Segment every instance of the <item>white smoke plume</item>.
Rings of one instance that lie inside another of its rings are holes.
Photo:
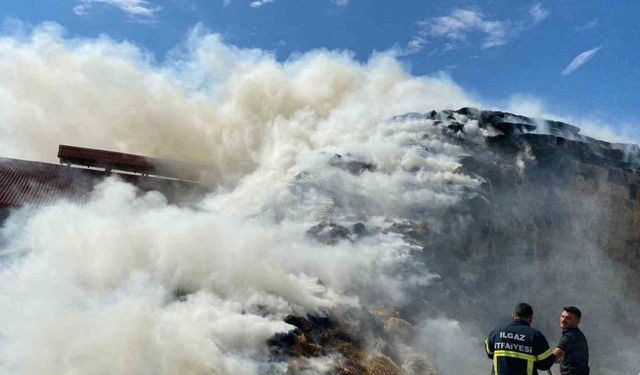
[[[212,371],[223,374],[261,374],[269,365],[264,343],[271,335],[294,328],[281,321],[290,312],[312,312],[341,305],[348,306],[357,303],[357,297],[346,296],[353,276],[368,289],[384,288],[385,293],[402,293],[401,288],[384,285],[385,277],[365,281],[360,274],[381,273],[406,258],[406,247],[398,237],[380,237],[358,245],[345,244],[329,248],[306,242],[295,224],[279,227],[214,211],[197,211],[168,206],[160,194],[152,193],[136,198],[134,187],[111,179],[102,184],[88,204],[62,202],[21,219],[18,214],[5,228],[4,235],[11,240],[3,251],[7,263],[0,274],[3,285],[0,291],[1,316],[7,323],[0,331],[3,342],[0,365],[3,373],[58,374],[73,371],[89,374],[198,374]],[[197,292],[181,303],[172,296],[177,291]],[[318,284],[319,275],[333,290]]]
[[[478,105],[477,101],[444,75],[413,77],[391,53],[377,53],[361,64],[347,51],[314,50],[279,62],[267,51],[236,48],[198,27],[161,63],[136,46],[102,37],[95,39],[68,39],[57,24],[44,24],[23,35],[6,35],[0,38],[0,156],[53,161],[57,144],[68,144],[206,163],[212,167],[208,181],[213,193],[189,207],[175,207],[158,193],[142,193],[113,177],[99,185],[86,202],[62,201],[46,208],[26,208],[11,215],[0,231],[0,374],[253,374],[286,373],[288,364],[270,357],[265,340],[293,328],[282,320],[287,315],[382,305],[399,308],[411,302],[410,289],[429,285],[439,277],[411,257],[421,250],[384,229],[406,218],[426,219],[431,230],[440,231],[441,218],[451,208],[475,195],[483,180],[460,172],[460,160],[469,150],[442,135],[445,129],[432,120],[406,118],[401,121],[388,121],[391,116],[408,112]],[[351,224],[359,222],[380,230],[362,238],[348,238],[330,246],[306,238],[306,229],[322,220]],[[470,120],[458,140],[481,145],[489,131]],[[336,162],[370,163],[376,167],[356,174],[331,165]],[[458,323],[429,319],[421,330],[434,335]],[[334,358],[324,357],[309,363],[312,374],[331,370]],[[437,364],[451,363],[447,356],[438,356]],[[474,367],[459,362],[457,372]],[[465,348],[471,350],[473,340],[464,339]]]
[[[25,37],[6,36],[0,39],[0,101],[2,105],[2,122],[0,146],[6,156],[45,160],[53,160],[57,143],[74,144],[161,157],[185,158],[212,164],[215,179],[220,182],[235,181],[263,164],[283,161],[302,149],[315,149],[347,137],[358,140],[367,134],[372,123],[417,108],[444,108],[475,104],[461,89],[446,77],[413,77],[390,55],[376,54],[365,64],[357,63],[347,51],[313,51],[279,63],[266,51],[240,49],[224,44],[218,35],[207,34],[197,26],[187,41],[159,66],[145,52],[126,42],[118,43],[105,37],[95,40],[65,39],[61,28],[54,24],[44,24]]]
[[[3,229],[3,267],[1,272],[0,309],[5,328],[0,329],[2,373],[53,374],[77,372],[85,374],[253,374],[286,371],[286,364],[269,360],[265,342],[271,335],[294,328],[281,321],[289,313],[317,312],[327,308],[357,306],[363,298],[379,299],[391,305],[403,303],[406,284],[430,282],[428,270],[407,281],[390,272],[407,260],[411,248],[397,235],[381,234],[353,244],[348,241],[332,247],[309,242],[303,233],[332,209],[331,198],[314,187],[299,198],[287,188],[295,176],[306,169],[317,174],[306,177],[330,184],[343,182],[354,203],[369,208],[367,214],[383,219],[408,210],[414,201],[440,211],[460,199],[464,188],[479,184],[475,179],[454,174],[460,149],[428,141],[445,152],[435,155],[416,154],[421,129],[413,126],[376,125],[392,115],[418,108],[443,108],[474,104],[466,94],[446,77],[412,77],[391,55],[377,54],[364,64],[355,62],[349,52],[313,51],[280,63],[266,51],[238,49],[199,29],[160,66],[136,46],[101,38],[95,40],[65,39],[59,25],[45,23],[26,35],[0,38],[0,95],[3,108],[0,148],[5,156],[52,161],[58,142],[202,162],[212,165],[211,183],[220,191],[193,208],[172,207],[157,192],[139,196],[133,187],[112,179],[99,186],[87,203],[63,202],[38,210],[26,210],[12,216]],[[326,167],[327,157],[337,152],[353,152],[376,163],[380,171],[356,177]],[[176,301],[174,295],[180,291],[191,293],[185,301]],[[346,217],[358,211],[355,207],[332,215]],[[402,171],[417,166],[425,171],[409,175]]]

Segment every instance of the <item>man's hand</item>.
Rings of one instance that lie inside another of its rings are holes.
[[[557,361],[562,358],[565,354],[565,352],[561,349],[557,347],[553,349],[553,353],[556,358],[556,362]]]

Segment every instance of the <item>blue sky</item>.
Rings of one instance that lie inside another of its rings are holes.
[[[253,47],[273,51],[279,60],[285,60],[292,54],[318,48],[351,50],[358,60],[366,61],[372,52],[394,49],[413,74],[424,75],[445,72],[458,84],[486,102],[501,103],[518,96],[541,101],[550,112],[595,118],[615,118],[616,122],[640,126],[640,0],[590,0],[523,1],[503,0],[484,1],[454,0],[444,1],[318,0],[4,0],[0,4],[0,16],[4,21],[5,32],[11,32],[15,20],[35,26],[46,21],[53,21],[64,27],[69,37],[94,37],[105,34],[116,40],[127,40],[150,52],[158,62],[184,40],[190,29],[200,23],[209,31],[222,34],[225,42],[242,47]]]

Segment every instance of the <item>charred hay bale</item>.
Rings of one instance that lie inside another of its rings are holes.
[[[392,338],[406,342],[412,339],[415,335],[415,328],[408,322],[406,320],[394,317],[392,317],[385,320],[384,325],[384,330],[387,335]]]
[[[395,223],[388,228],[383,231],[383,233],[396,233],[400,234],[404,237],[405,241],[419,245],[423,244],[428,243],[431,233],[427,223],[420,221],[412,221],[409,220],[398,223]]]
[[[438,375],[438,373],[430,359],[423,355],[414,354],[404,358],[404,362],[402,368],[406,375]]]
[[[349,343],[345,342],[340,343],[336,344],[335,349],[342,355],[347,359],[357,362],[361,362],[363,358],[363,354],[361,349]]]
[[[391,308],[379,307],[370,310],[370,313],[377,318],[383,323],[383,331],[386,337],[404,341],[410,341],[415,334],[415,327],[407,321],[401,318],[399,312]]]
[[[400,318],[400,313],[397,311],[391,308],[385,307],[376,307],[374,308],[370,308],[369,310],[372,315],[384,321],[390,318]]]
[[[284,320],[284,322],[292,325],[299,329],[303,332],[308,332],[312,330],[313,328],[313,323],[308,319],[302,316],[288,315]]]
[[[372,172],[376,170],[376,166],[371,163],[366,161],[358,160],[349,154],[343,156],[339,154],[335,154],[330,158],[329,163],[330,165],[341,169],[345,171],[354,175],[359,175],[366,171]]]
[[[358,363],[351,362],[347,362],[340,365],[335,368],[335,373],[338,375],[368,375],[367,369]]]
[[[404,375],[404,372],[388,357],[380,355],[373,358],[367,361],[366,366],[367,371],[367,375]]]
[[[348,239],[351,233],[349,229],[345,227],[332,222],[320,222],[320,223],[309,228],[306,233],[307,236],[314,239],[319,242],[329,245],[333,245],[337,244],[341,240]]]
[[[326,354],[325,349],[320,345],[307,339],[307,337],[303,332],[298,329],[296,329],[289,332],[283,333],[279,333],[270,338],[267,342],[271,350],[272,355],[280,356],[299,357],[318,357]]]

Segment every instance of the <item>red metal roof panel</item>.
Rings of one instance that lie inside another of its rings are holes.
[[[59,145],[58,156],[63,162],[67,160],[85,165],[103,165],[126,168],[125,170],[133,169],[142,172],[152,171],[154,167],[153,159],[143,156],[118,152],[72,146],[64,145]]]

